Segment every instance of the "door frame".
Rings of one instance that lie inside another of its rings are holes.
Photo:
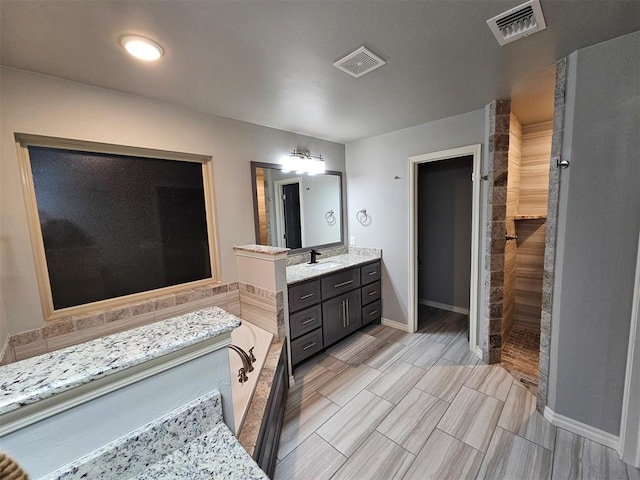
[[[418,167],[423,163],[437,161],[467,156],[473,156],[472,179],[472,220],[471,253],[470,303],[469,314],[469,341],[470,351],[479,356],[477,338],[479,304],[479,262],[481,217],[480,212],[481,196],[480,181],[482,144],[475,144],[456,148],[408,157],[409,173],[409,260],[408,265],[409,275],[408,324],[411,334],[418,330],[417,259],[417,219]]]
[[[626,370],[621,422],[619,448],[618,452],[623,461],[636,467],[640,467],[640,396],[636,395],[640,388],[640,240],[639,238],[633,301]]]
[[[282,195],[283,195],[283,185],[298,184],[299,186],[300,221],[301,225],[301,244],[304,248],[305,243],[304,222],[303,180],[302,177],[296,177],[294,178],[288,178],[274,181],[274,186],[278,197],[275,203],[276,217],[276,242],[278,247],[286,247],[286,243],[284,238],[285,228],[284,211]]]

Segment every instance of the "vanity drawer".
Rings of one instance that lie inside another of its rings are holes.
[[[288,291],[290,312],[294,312],[313,305],[320,302],[321,298],[320,291],[320,280],[314,280],[312,281],[290,287]]]
[[[310,331],[322,326],[322,309],[320,304],[314,306],[290,315],[290,330],[291,338],[294,339]]]
[[[380,261],[361,267],[362,284],[365,285],[375,281],[380,280],[381,276],[381,263]]]
[[[353,268],[345,271],[339,272],[321,279],[322,297],[324,299],[330,298],[351,290],[360,286],[360,270],[357,268]]]
[[[377,282],[366,285],[362,288],[362,304],[365,305],[370,303],[381,298],[381,282],[377,280]]]
[[[362,325],[365,325],[373,321],[381,318],[381,312],[382,314],[381,305],[381,300],[377,300],[376,302],[367,305],[362,308]]]
[[[322,329],[319,328],[295,340],[291,341],[291,354],[292,364],[296,364],[318,352],[323,349]]]

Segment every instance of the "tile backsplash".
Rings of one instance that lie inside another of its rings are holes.
[[[345,254],[361,254],[365,255],[372,254],[380,254],[381,250],[376,248],[360,247],[349,246],[343,245],[344,246],[333,247],[319,250],[322,254],[320,261],[327,258]],[[309,252],[304,252],[306,253],[290,254],[287,258],[286,266],[291,266],[301,264],[309,261],[310,256]]]

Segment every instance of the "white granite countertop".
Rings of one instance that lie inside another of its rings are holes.
[[[240,319],[217,307],[212,307],[94,340],[0,367],[0,415],[92,381],[137,365],[230,331],[240,325]]]
[[[194,441],[180,448],[132,478],[136,480],[169,480],[174,479],[207,480],[211,479],[246,480],[269,480],[265,474],[243,448],[226,425],[221,423]]]
[[[177,479],[269,480],[264,473],[236,439],[223,421],[220,393],[214,391],[162,416],[150,423],[98,449],[46,476],[44,480],[75,480],[88,479],[117,480],[125,478],[142,480]]]
[[[270,255],[277,255],[286,253],[291,249],[285,248],[268,246],[253,244],[247,244],[249,245],[233,246],[234,251],[257,253],[261,254]]]
[[[324,258],[320,257],[317,264],[311,265],[304,263],[286,267],[287,284],[289,285],[322,276],[328,273],[333,273],[345,269],[377,260],[381,260],[381,250],[377,249],[359,249],[359,253],[348,253],[331,257]],[[336,264],[323,269],[322,264]]]

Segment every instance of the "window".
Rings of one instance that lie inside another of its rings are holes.
[[[219,281],[212,209],[212,187],[209,157],[23,135],[17,135],[24,190],[42,303],[46,320],[132,302]]]

